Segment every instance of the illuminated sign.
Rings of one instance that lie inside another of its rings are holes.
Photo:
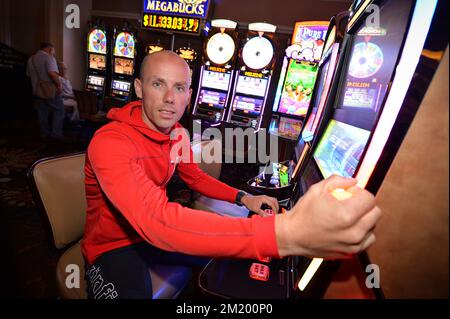
[[[168,0],[164,1],[154,0],[144,0],[144,13],[165,15],[178,16],[183,16],[195,18],[206,19],[211,1],[209,0]]]
[[[261,73],[254,72],[248,71],[246,71],[242,73],[246,76],[258,78],[262,78],[263,76],[263,74]]]
[[[157,44],[150,44],[152,45],[148,45],[145,50],[147,54],[155,53],[156,52],[163,51],[164,49],[165,48]]]
[[[142,21],[142,27],[144,28],[161,30],[194,34],[199,34],[201,29],[200,27],[201,21],[197,18],[177,17],[165,15],[155,14],[148,14],[144,13]]]
[[[193,61],[197,58],[197,54],[195,50],[189,47],[182,47],[175,51],[181,57],[188,62],[192,62]]]

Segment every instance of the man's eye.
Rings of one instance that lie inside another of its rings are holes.
[[[156,88],[161,87],[161,83],[159,82],[156,82],[152,83],[153,88],[154,87],[158,87]]]
[[[185,92],[185,87],[183,86],[178,86],[177,85],[176,90],[180,92]]]

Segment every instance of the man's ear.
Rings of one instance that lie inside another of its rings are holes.
[[[191,100],[192,94],[192,89],[190,88],[188,92],[189,96],[188,96],[186,108],[187,108],[187,112],[190,113]],[[185,110],[186,112],[186,109]]]
[[[140,99],[142,99],[142,84],[140,79],[138,78],[137,77],[134,81],[134,85],[136,96]]]

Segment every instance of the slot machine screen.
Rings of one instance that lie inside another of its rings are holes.
[[[106,56],[102,55],[94,54],[89,54],[89,67],[90,69],[101,70],[101,71],[106,69]]]
[[[201,86],[204,87],[221,90],[224,91],[228,91],[229,86],[230,82],[230,74],[226,73],[222,73],[213,71],[206,70],[203,75],[202,80]]]
[[[392,1],[381,7],[380,27],[367,27],[363,25],[357,32],[352,41],[350,57],[343,71],[343,81],[338,90],[338,100],[335,118],[340,121],[361,127],[370,130],[374,127],[377,117],[390,85],[391,80],[396,68],[397,59],[402,45],[408,19],[409,11],[402,9],[402,1]]]
[[[213,91],[204,89],[201,89],[199,95],[199,104],[223,109],[225,105],[227,95],[225,94],[227,93]]]
[[[317,74],[317,65],[302,64],[292,59],[289,64],[287,73],[283,88],[279,106],[278,108],[278,112],[291,115],[304,116],[308,109],[310,103]]]
[[[122,92],[129,92],[131,84],[128,82],[117,80],[113,80],[112,87],[112,89]]]
[[[105,31],[104,31],[100,29],[94,29],[89,33],[88,40],[88,52],[101,54],[106,55],[107,51],[107,37]]]
[[[319,105],[323,102],[326,97],[326,93],[328,93],[328,89],[324,91],[325,81],[327,77],[330,65],[330,60],[329,60],[323,64],[318,74],[318,82],[316,86],[317,90],[315,93],[315,97],[312,103],[313,103],[312,110],[304,129],[302,136],[304,139],[308,139],[309,135],[313,136],[315,129],[314,131],[313,124],[319,108]],[[331,83],[327,83],[328,87]]]
[[[238,78],[238,82],[236,86],[236,92],[239,93],[252,95],[262,97],[265,97],[268,81],[267,79],[258,78],[246,76],[239,76]]]
[[[120,58],[115,58],[114,61],[114,72],[119,74],[128,75],[133,75],[133,70],[134,72],[133,65],[133,60]]]
[[[242,96],[236,95],[233,104],[233,109],[236,110],[240,110],[244,112],[245,113],[256,115],[260,114],[262,107],[263,103],[263,99],[259,99]]]
[[[315,160],[324,178],[330,177],[333,173],[346,177],[352,177],[356,170],[358,164],[371,132],[351,125],[334,120],[331,120],[328,125],[318,145],[313,154]]]
[[[127,58],[134,59],[135,53],[135,39],[133,35],[127,32],[122,32],[117,35],[114,48],[114,55],[117,57],[123,57]]]
[[[103,86],[104,82],[104,79],[105,78],[96,76],[90,75],[88,77],[88,84],[96,86]]]
[[[289,118],[281,117],[279,121],[278,128],[278,135],[284,137],[286,137],[292,139],[298,137],[300,133],[302,125],[300,124],[302,123],[297,120]]]

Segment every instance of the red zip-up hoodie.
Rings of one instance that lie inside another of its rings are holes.
[[[171,161],[170,154],[171,147],[177,143],[189,143],[189,139],[170,140],[170,136],[151,130],[142,120],[142,105],[139,101],[130,103],[123,108],[110,110],[107,117],[113,121],[98,130],[91,141],[87,152],[85,168],[85,184],[87,203],[87,212],[85,230],[81,245],[83,254],[89,264],[93,263],[97,257],[108,251],[140,242],[144,240],[161,249],[193,255],[216,257],[221,256],[247,258],[279,257],[275,236],[274,217],[261,217],[256,215],[251,218],[236,218],[216,215],[214,213],[186,208],[177,203],[169,202],[166,193],[166,185],[176,169],[181,177],[191,189],[209,197],[234,203],[237,190],[213,178],[201,171],[197,164],[181,160],[177,165],[176,160]],[[192,152],[188,144],[189,158],[192,158]],[[179,123],[174,128],[182,128]]]

